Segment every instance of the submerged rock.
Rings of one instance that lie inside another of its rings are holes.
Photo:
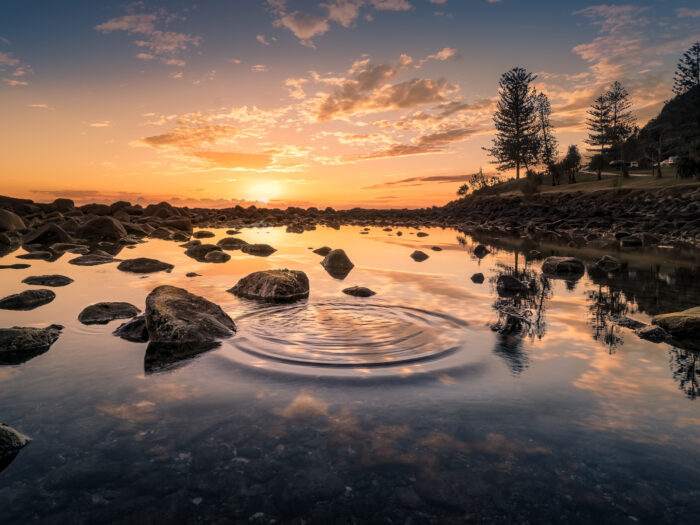
[[[510,275],[500,275],[497,280],[497,291],[499,295],[504,296],[513,295],[521,293],[527,293],[529,290],[527,284]]]
[[[321,264],[328,273],[334,278],[342,280],[347,276],[354,267],[354,265],[350,260],[346,253],[341,249],[336,249],[330,251],[321,262]]]
[[[156,288],[149,294],[146,300],[146,310],[145,314],[150,341],[157,343],[205,343],[232,336],[236,330],[235,323],[219,306],[200,296],[195,295],[183,289],[172,286],[164,285]]]
[[[147,342],[149,339],[146,320],[144,315],[139,315],[122,324],[116,329],[113,331],[113,335],[117,336],[128,341],[135,342]]]
[[[188,272],[187,274],[186,272],[186,277],[191,278],[200,276],[202,275],[195,272]]]
[[[542,266],[543,273],[553,276],[574,277],[579,277],[583,275],[585,271],[585,265],[581,260],[571,257],[562,257],[550,256],[545,259]]]
[[[675,339],[683,341],[687,340],[695,342],[695,345],[700,346],[700,306],[685,310],[685,311],[669,313],[655,316],[652,320],[652,324],[659,326],[665,330]]]
[[[222,251],[221,247],[211,244],[203,244],[199,245],[193,246],[184,251],[186,255],[200,262],[206,262],[205,259],[208,254],[213,251]]]
[[[61,275],[54,274],[54,275],[31,276],[24,279],[22,282],[26,284],[43,286],[60,287],[65,286],[73,282],[71,278]]]
[[[332,250],[329,246],[324,246],[313,250],[313,253],[326,257]]]
[[[9,455],[15,453],[22,448],[31,442],[31,438],[19,432],[11,427],[0,422],[0,457]]]
[[[51,346],[59,337],[64,326],[54,324],[45,328],[25,327],[0,328],[0,364],[19,364],[28,360],[49,350]]]
[[[484,273],[476,273],[472,275],[471,280],[476,284],[481,284],[483,283],[485,278],[483,274]]]
[[[171,343],[150,342],[147,347],[144,357],[144,370],[146,374],[152,374],[172,370],[184,366],[194,358],[204,353],[219,347],[220,341],[209,341],[207,342]]]
[[[193,236],[195,239],[212,238],[216,236],[213,232],[201,230],[203,231],[194,232]]]
[[[664,329],[659,326],[650,326],[648,325],[635,330],[636,335],[642,339],[657,343],[663,342],[668,339],[669,335]]]
[[[85,325],[100,324],[106,324],[117,319],[126,319],[134,317],[142,311],[132,304],[124,302],[101,302],[89,306],[82,310],[77,319]]]
[[[476,257],[481,259],[491,252],[485,245],[481,244],[480,244],[476,246],[474,250],[474,254]]]
[[[21,311],[31,310],[49,303],[55,299],[56,295],[52,290],[44,289],[26,290],[22,292],[8,296],[0,300],[0,309],[13,310],[23,310]]]
[[[69,264],[81,266],[93,266],[118,262],[120,259],[115,259],[112,255],[100,250],[98,251],[79,256],[68,261]]]
[[[141,257],[143,258],[139,258],[123,260],[117,267],[117,269],[125,272],[140,273],[152,273],[162,271],[170,272],[175,267],[171,264],[154,259]]]
[[[277,302],[292,301],[308,297],[309,293],[309,280],[305,272],[285,269],[278,269],[254,272],[239,280],[237,284],[227,291],[243,298]]]
[[[241,250],[244,253],[257,256],[261,256],[265,257],[270,255],[278,250],[267,244],[247,244],[242,247]]]
[[[238,238],[231,237],[227,237],[222,239],[217,242],[217,246],[218,246],[225,250],[236,250],[240,249],[244,246],[248,245],[248,243],[242,239]]]
[[[642,329],[649,326],[642,322],[626,316],[612,316],[609,318],[612,323],[622,327],[627,328],[633,330],[637,330]]]
[[[421,262],[429,258],[429,255],[428,255],[422,251],[418,250],[415,250],[410,256],[413,260],[417,262]]]
[[[618,270],[622,267],[620,261],[613,257],[608,255],[606,255],[596,262],[596,267],[602,271],[607,272],[613,272]]]
[[[432,249],[430,250],[438,252],[442,251],[442,248],[438,246],[434,246],[430,248]]]
[[[358,286],[352,286],[354,287],[349,287],[342,290],[342,292],[348,295],[358,297],[369,297],[374,295],[377,293],[372,290],[366,287]]]
[[[231,259],[230,255],[221,251],[211,251],[205,256],[204,261],[210,263],[224,263]]]

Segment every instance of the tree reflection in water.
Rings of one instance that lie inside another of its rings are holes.
[[[610,354],[615,353],[617,347],[623,344],[622,336],[620,327],[611,321],[611,317],[619,317],[627,314],[629,310],[629,306],[623,294],[620,290],[614,290],[610,287],[599,284],[597,290],[588,291],[587,296],[590,302],[589,309],[590,314],[589,321],[591,328],[593,339],[602,343],[607,347]]]
[[[670,351],[670,367],[674,378],[678,383],[679,387],[686,395],[690,399],[694,400],[698,395],[700,387],[700,371],[698,368],[698,363],[700,356],[697,352],[675,348]]]

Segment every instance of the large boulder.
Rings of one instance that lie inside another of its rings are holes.
[[[38,289],[36,290],[26,290],[22,292],[8,296],[0,300],[0,309],[13,310],[31,310],[49,303],[55,299],[56,295],[52,290],[44,289]]]
[[[120,325],[112,334],[131,342],[147,342],[149,338],[145,316],[143,315],[139,315]]]
[[[134,317],[140,313],[140,309],[130,303],[122,302],[101,302],[89,306],[82,310],[78,316],[78,320],[85,325],[100,324],[106,324],[112,320],[121,319],[128,319]]]
[[[585,271],[585,264],[580,260],[573,257],[562,257],[550,256],[545,259],[542,266],[543,273],[553,276],[574,277],[579,277],[583,275]]]
[[[0,458],[13,454],[31,442],[31,439],[11,427],[0,422]]]
[[[192,234],[193,230],[193,226],[191,220],[187,218],[181,217],[183,218],[175,218],[163,221],[160,224],[165,227],[171,228],[185,233]]]
[[[54,324],[45,328],[25,327],[0,328],[0,364],[19,364],[45,352],[48,351],[52,344],[58,339],[64,326]]]
[[[309,293],[309,280],[304,272],[284,269],[277,269],[254,272],[239,280],[237,284],[227,291],[233,294],[245,298],[276,302],[292,301],[308,297]]]
[[[105,216],[92,218],[80,226],[76,231],[76,236],[80,238],[95,242],[102,241],[110,241],[115,242],[119,241],[128,235],[123,225],[117,220],[111,217]]]
[[[329,252],[321,262],[321,264],[331,276],[337,279],[344,279],[354,267],[354,265],[350,260],[344,250],[340,249],[334,249]]]
[[[51,245],[55,243],[69,243],[73,242],[72,237],[61,227],[53,223],[49,223],[44,225],[37,229],[31,231],[24,235],[23,240],[23,244],[30,244]]]
[[[175,267],[171,264],[154,259],[141,257],[143,258],[139,258],[123,260],[117,267],[118,270],[126,272],[138,273],[142,274],[163,271],[169,272]]]
[[[54,274],[53,275],[30,276],[21,281],[25,284],[43,286],[60,287],[65,286],[73,282],[73,279],[66,276]]]
[[[196,344],[209,342],[232,336],[236,330],[235,323],[219,306],[200,296],[192,294],[182,288],[166,285],[155,288],[146,298],[146,309],[145,313],[150,342],[158,343]]]
[[[683,311],[664,314],[653,317],[652,324],[659,326],[665,330],[674,339],[682,341],[694,341],[696,346],[700,346],[700,306]]]
[[[26,227],[23,221],[19,216],[12,212],[4,209],[0,209],[0,232],[12,232],[16,231],[25,230]]]
[[[204,261],[210,263],[224,263],[231,259],[230,255],[221,251],[214,250],[206,254]]]

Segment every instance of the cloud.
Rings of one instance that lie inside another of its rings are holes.
[[[198,151],[187,154],[193,157],[207,161],[210,165],[222,168],[231,169],[263,169],[269,166],[272,161],[272,155],[266,154],[231,152]]]
[[[260,64],[256,64],[256,65],[251,66],[251,71],[254,72],[268,72],[268,67],[265,65]]]
[[[677,17],[682,18],[696,18],[700,17],[700,9],[678,8],[676,12]]]
[[[90,127],[99,128],[109,127],[112,125],[112,121],[97,121],[99,122],[94,122],[89,124]]]
[[[217,144],[230,139],[236,135],[238,128],[234,126],[226,125],[203,125],[195,126],[179,126],[169,133],[146,137],[140,140],[141,143],[156,148],[172,148],[185,149],[198,148],[207,145]]]
[[[53,109],[48,105],[43,103],[39,103],[37,104],[27,104],[27,107],[39,109]]]
[[[420,136],[409,144],[395,144],[387,148],[382,149],[363,155],[354,158],[354,160],[366,160],[383,158],[425,154],[439,153],[445,150],[448,145],[453,143],[462,141],[477,133],[477,130],[472,128],[452,128]]]
[[[6,78],[1,79],[7,84],[14,87],[21,86],[27,86],[28,82],[24,80],[17,80],[18,77],[23,77],[32,72],[32,67],[24,63],[10,52],[4,52],[0,51],[0,73],[4,73],[9,69],[14,69],[10,74],[12,78]],[[4,41],[3,43],[9,44],[9,41]]]
[[[270,45],[270,43],[266,41],[265,36],[263,35],[256,35],[256,40],[264,45]]]
[[[380,183],[364,187],[363,189],[374,189],[385,188],[395,186],[415,186],[425,184],[441,183],[440,184],[448,183],[465,182],[469,180],[472,175],[470,174],[461,174],[459,175],[448,175],[420,176],[407,178]]]
[[[302,14],[296,10],[295,12],[288,14],[273,22],[273,27],[284,27],[288,29],[300,40],[303,45],[310,47],[314,47],[313,43],[311,39],[327,32],[330,28],[327,20],[323,18],[308,14]]]
[[[308,79],[302,78],[290,78],[285,80],[285,86],[289,91],[289,95],[293,98],[300,100],[306,99],[306,95],[303,89],[303,85],[308,82]]]
[[[3,81],[10,86],[14,87],[23,86],[28,86],[28,82],[5,78],[3,78]]]

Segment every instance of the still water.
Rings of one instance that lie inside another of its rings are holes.
[[[695,255],[667,251],[615,253],[627,266],[614,276],[591,271],[575,282],[546,278],[540,272],[542,257],[552,254],[578,256],[590,264],[604,254],[504,239],[472,238],[451,230],[424,229],[428,237],[416,237],[417,230],[387,231],[349,226],[294,234],[279,228],[245,229],[239,236],[248,242],[269,243],[279,250],[267,258],[235,252],[226,264],[197,263],[175,243],[155,240],[121,251],[119,258],[152,257],[176,265],[172,272],[141,276],[118,271],[115,264],[81,268],[67,263],[71,253],[54,262],[32,261],[29,270],[0,270],[0,297],[29,288],[20,282],[29,275],[64,274],[76,282],[57,289],[54,302],[29,312],[0,311],[0,326],[66,325],[62,335],[48,352],[19,365],[0,365],[0,419],[34,439],[0,474],[0,520],[4,523],[131,523],[202,522],[287,523],[636,522],[697,523],[700,512],[700,415],[698,358],[694,352],[639,340],[632,331],[610,324],[610,315],[625,315],[646,322],[655,314],[699,305],[700,271]],[[220,305],[236,321],[239,333],[220,347],[183,362],[160,362],[146,359],[146,344],[126,342],[110,334],[122,321],[84,327],[76,318],[84,307],[97,301],[127,301],[143,309],[146,295],[159,284],[179,285]],[[265,305],[238,298],[225,291],[249,272],[274,268],[305,270],[312,284],[309,300],[286,305]],[[504,302],[531,311],[530,324],[519,334],[501,335],[489,327],[499,320],[495,306]],[[342,281],[327,274],[310,248],[343,248],[356,266]],[[504,272],[536,282],[534,292],[524,299],[499,299],[494,281]],[[346,296],[340,290],[355,285],[371,287],[377,294],[369,299]],[[493,251],[481,260],[472,251],[482,241]],[[420,264],[408,256],[417,248],[431,256]],[[0,264],[16,263],[21,250],[0,259]],[[478,271],[486,277],[480,285],[470,279]]]

